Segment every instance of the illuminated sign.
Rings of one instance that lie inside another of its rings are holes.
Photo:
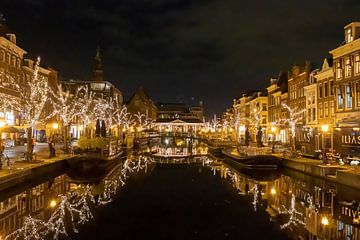
[[[351,218],[353,223],[356,224],[360,224],[360,212],[359,210],[355,210],[350,208],[346,206],[342,206],[341,210],[341,214],[347,217],[350,217]]]

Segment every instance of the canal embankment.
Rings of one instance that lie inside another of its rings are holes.
[[[23,161],[14,163],[8,167],[3,167],[0,171],[0,191],[13,187],[26,182],[36,180],[34,179],[42,178],[47,175],[52,175],[61,174],[67,171],[70,165],[68,162],[74,160],[75,156],[73,155],[63,155],[50,159],[40,159],[35,162],[27,162]]]
[[[355,188],[360,190],[360,185],[358,184],[360,181],[360,167],[344,166],[337,164],[326,164],[319,160],[314,159],[305,157],[295,158],[288,158],[284,157],[279,153],[274,154],[268,154],[269,156],[277,158],[281,160],[281,167],[284,169],[289,169],[293,170],[328,181],[344,185],[350,187]],[[228,150],[226,156],[229,157],[233,156],[232,158],[236,161],[240,161],[239,158],[247,158],[243,155],[237,154],[234,147],[234,151]],[[254,158],[254,156],[249,156],[249,158]]]

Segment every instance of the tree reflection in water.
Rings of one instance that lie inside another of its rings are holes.
[[[92,191],[94,186],[86,185],[83,189],[83,191],[73,191],[60,196],[61,201],[47,222],[30,216],[25,217],[23,226],[12,233],[5,237],[5,240],[20,239],[45,239],[49,238],[53,239],[57,239],[62,236],[68,236],[69,233],[77,233],[78,231],[77,227],[87,222],[93,218],[93,211],[99,206],[107,204],[112,201],[113,198],[121,186],[124,186],[126,179],[132,174],[142,170],[146,171],[148,164],[153,162],[152,158],[145,155],[143,155],[136,158],[128,158],[124,163],[117,178],[104,181],[105,187],[102,193],[94,195]]]

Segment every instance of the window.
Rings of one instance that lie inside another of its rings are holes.
[[[325,82],[324,85],[324,97],[327,97],[328,95],[328,87],[329,89],[328,85],[329,86],[328,82]]]
[[[339,61],[338,63],[337,61],[336,70],[336,78],[338,79],[342,78],[342,68],[341,61]]]
[[[325,102],[324,105],[324,118],[326,118],[330,115],[329,114],[328,102]]]
[[[354,63],[355,70],[355,74],[359,74],[360,72],[360,55],[356,55],[355,58],[355,65]]]
[[[337,108],[339,109],[343,109],[343,98],[341,86],[340,85],[337,89]]]
[[[330,83],[330,96],[333,96],[334,94],[333,80],[331,80]]]
[[[312,117],[311,119],[311,113],[312,113],[311,109],[308,109],[308,122],[311,122]]]
[[[348,28],[346,31],[346,42],[348,43],[353,41],[352,32],[351,28]]]
[[[322,98],[323,89],[322,88],[322,83],[319,83],[319,95],[318,93],[320,99],[321,98]]]
[[[6,63],[10,65],[11,57],[10,59],[10,55],[8,52],[6,55]]]
[[[360,107],[360,82],[357,82],[355,85],[356,93],[355,92],[356,96],[355,94],[356,98],[356,107]]]
[[[3,50],[1,50],[0,59],[1,62],[5,62],[5,51]]]
[[[322,118],[323,116],[323,106],[321,102],[319,105],[319,118]]]
[[[313,108],[312,111],[313,112],[312,115],[312,121],[315,121],[316,117],[316,108]]]
[[[334,101],[330,101],[330,117],[334,117]]]
[[[264,103],[262,105],[262,111],[267,111],[267,105],[268,104]]]
[[[348,58],[347,60],[346,58],[345,65],[345,77],[350,77],[351,75],[352,68],[350,58]]]
[[[348,83],[348,86],[347,84],[345,88],[346,100],[346,108],[352,108],[352,98],[351,91],[351,87]]]

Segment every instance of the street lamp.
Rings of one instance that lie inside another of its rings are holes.
[[[323,154],[323,162],[326,163],[327,163],[326,148],[326,140],[325,138],[327,131],[328,133],[329,127],[327,124],[325,124],[321,126],[322,134],[322,138]]]
[[[321,220],[321,224],[325,226],[328,226],[329,225],[329,221],[327,217],[325,216],[323,216]]]
[[[50,207],[52,208],[56,207],[57,204],[56,199],[55,201],[54,199],[50,201]]]

